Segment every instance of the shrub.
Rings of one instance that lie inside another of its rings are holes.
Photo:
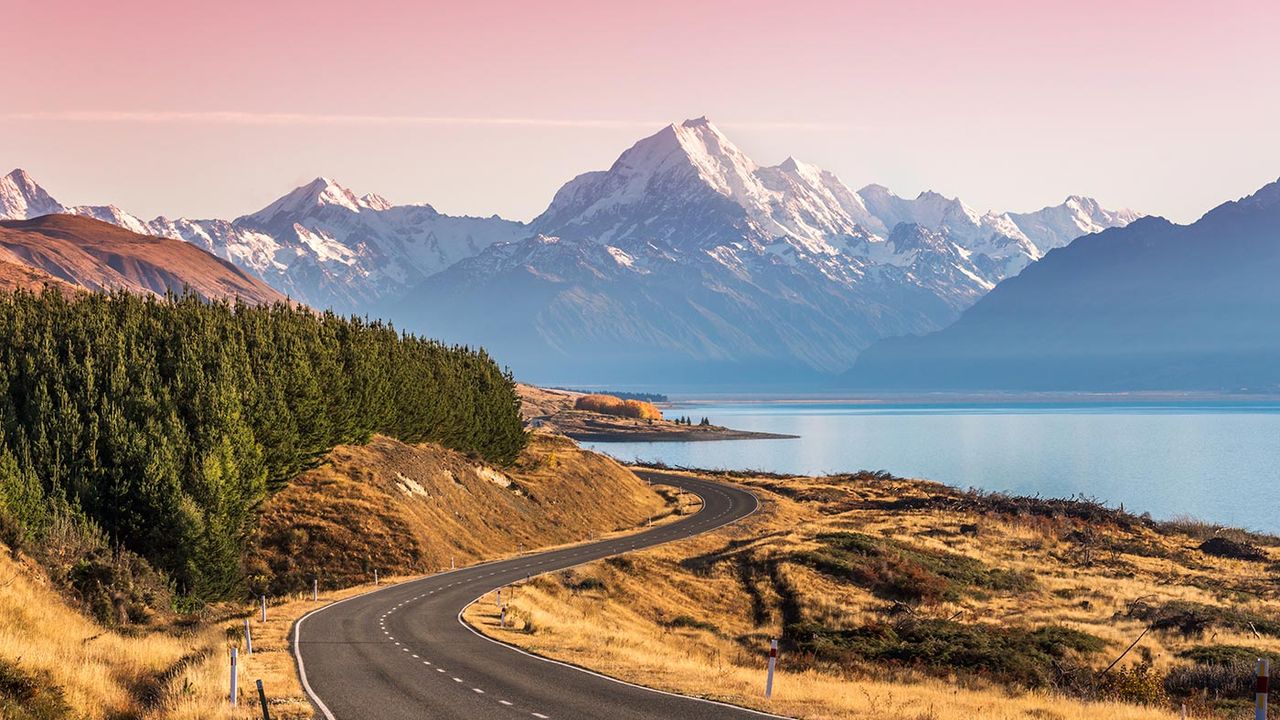
[[[1253,660],[1246,660],[1223,664],[1197,664],[1173,667],[1167,674],[1164,683],[1165,690],[1171,695],[1177,697],[1187,697],[1197,695],[1216,697],[1237,698],[1251,697],[1254,688],[1255,676]]]
[[[1165,704],[1168,698],[1165,685],[1166,677],[1155,671],[1150,663],[1143,662],[1127,667],[1116,668],[1099,678],[1098,695],[1111,700],[1136,704],[1151,705]]]
[[[575,402],[575,409],[616,416],[643,419],[662,419],[662,413],[656,406],[649,402],[630,399],[624,400],[611,395],[593,394],[579,397]]]
[[[1181,658],[1186,659],[1198,664],[1227,666],[1242,663],[1253,663],[1257,658],[1270,657],[1271,653],[1252,647],[1231,645],[1199,645],[1181,651],[1176,654]]]
[[[949,620],[908,618],[890,622],[873,623],[852,629],[828,629],[809,624],[789,627],[786,635],[802,651],[811,652],[826,660],[841,663],[854,660],[912,666],[940,673],[970,673],[1029,688],[1058,687],[1088,673],[1081,657],[1101,651],[1105,644],[1101,639],[1080,631],[1059,626],[1032,628],[961,623]]]
[[[1176,631],[1185,636],[1200,636],[1211,627],[1215,627],[1243,632],[1253,632],[1280,638],[1280,620],[1243,608],[1214,606],[1190,601],[1175,600],[1158,605],[1136,603],[1128,612],[1131,617],[1145,621],[1155,630]]]
[[[1270,559],[1262,550],[1255,546],[1245,542],[1236,541],[1222,536],[1216,536],[1210,538],[1199,545],[1198,549],[1207,554],[1219,557],[1257,562],[1266,562]]]
[[[1035,586],[1034,578],[1026,574],[990,567],[975,559],[948,552],[929,550],[892,540],[856,533],[843,532],[817,535],[814,539],[822,544],[819,549],[794,553],[792,559],[838,579],[854,583],[885,599],[908,603],[927,603],[951,600],[985,591],[1002,591],[1023,592]]]

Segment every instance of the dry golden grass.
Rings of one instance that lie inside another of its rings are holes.
[[[312,718],[312,710],[299,685],[288,636],[294,620],[326,603],[370,590],[371,568],[379,568],[384,585],[448,567],[450,555],[459,566],[529,550],[607,536],[645,524],[672,521],[677,511],[668,500],[608,458],[583,451],[566,438],[539,434],[513,467],[498,470],[433,445],[410,446],[380,437],[365,446],[336,448],[326,464],[301,476],[267,503],[259,532],[266,535],[302,529],[306,540],[295,548],[265,545],[253,556],[260,570],[270,573],[276,564],[300,578],[311,566],[281,556],[289,551],[312,556],[324,568],[318,603],[308,593],[286,592],[272,598],[266,624],[259,621],[258,607],[225,605],[207,610],[193,626],[132,627],[118,631],[106,629],[71,608],[34,564],[0,551],[0,657],[27,674],[44,675],[60,690],[77,718],[258,718],[255,680],[262,678],[274,719]],[[239,647],[239,708],[229,707],[230,648]],[[244,655],[243,618],[250,618],[255,653]]]
[[[524,648],[638,683],[807,718],[924,718],[966,720],[977,718],[1174,718],[1167,701],[1150,706],[1110,702],[1088,702],[1045,691],[1022,691],[962,672],[950,676],[903,667],[837,667],[807,658],[783,657],[772,701],[762,698],[767,640],[782,633],[784,590],[800,618],[830,628],[855,628],[885,618],[890,603],[849,582],[839,582],[792,557],[816,546],[815,534],[846,530],[973,558],[991,567],[1031,573],[1036,579],[1032,590],[967,594],[914,607],[916,616],[1002,626],[1060,625],[1090,633],[1107,644],[1090,662],[1100,670],[1140,635],[1148,623],[1129,614],[1131,603],[1183,600],[1280,617],[1280,605],[1265,563],[1221,559],[1196,550],[1200,539],[1139,524],[1124,528],[1030,515],[980,515],[929,502],[915,509],[892,501],[954,493],[935,484],[884,478],[851,484],[825,479],[742,478],[763,498],[762,511],[738,524],[705,536],[534,580],[521,590],[509,608],[516,625],[498,629],[491,597],[469,608],[466,618],[489,635]],[[1117,667],[1126,668],[1146,657],[1157,671],[1182,662],[1175,653],[1196,644],[1234,644],[1280,653],[1280,638],[1215,628],[1202,637],[1150,631]],[[775,559],[776,576],[741,574],[737,558],[756,563]],[[597,579],[602,590],[574,591],[586,577]]]

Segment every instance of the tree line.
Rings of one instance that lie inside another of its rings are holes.
[[[226,598],[242,586],[241,557],[256,511],[265,498],[338,444],[364,441],[377,432],[409,442],[431,441],[499,463],[512,462],[525,443],[513,379],[482,350],[449,346],[400,332],[387,324],[314,312],[281,303],[265,307],[205,300],[192,294],[155,298],[122,293],[74,295],[22,292],[0,295],[0,515],[34,537],[59,518],[87,524],[169,574],[180,590],[198,599]]]

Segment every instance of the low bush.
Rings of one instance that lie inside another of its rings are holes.
[[[855,661],[904,665],[942,674],[965,673],[983,676],[1001,682],[1029,688],[1061,687],[1078,683],[1090,673],[1082,658],[1101,650],[1106,645],[1101,639],[1080,631],[1059,626],[1031,628],[962,623],[949,620],[906,617],[892,622],[873,623],[852,629],[831,629],[809,624],[788,627],[786,636],[800,651],[813,653],[824,660],[842,664]]]
[[[1198,664],[1227,666],[1242,663],[1252,663],[1258,658],[1271,657],[1271,653],[1256,648],[1232,645],[1199,645],[1177,652],[1178,657]]]
[[[1128,610],[1128,616],[1147,622],[1153,629],[1163,631],[1175,631],[1187,637],[1202,635],[1212,627],[1243,632],[1249,632],[1280,638],[1280,619],[1255,612],[1244,608],[1215,606],[1191,601],[1175,600],[1157,605],[1138,602]]]
[[[1028,574],[990,567],[975,559],[952,553],[921,548],[897,541],[857,533],[843,532],[818,535],[813,539],[822,544],[821,548],[793,553],[791,559],[840,580],[855,583],[884,599],[907,603],[933,603],[991,591],[1023,592],[1035,587],[1035,580]]]
[[[1220,698],[1251,698],[1254,689],[1255,677],[1254,664],[1251,659],[1223,664],[1206,664],[1200,663],[1173,667],[1165,677],[1164,686],[1168,694],[1178,698],[1197,696]]]
[[[1198,548],[1201,552],[1218,557],[1256,562],[1269,562],[1269,557],[1260,548],[1248,543],[1234,540],[1220,536],[1210,538],[1199,545]]]

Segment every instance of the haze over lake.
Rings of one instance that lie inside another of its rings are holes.
[[[1082,494],[1162,520],[1187,515],[1212,522],[1280,533],[1280,404],[1254,405],[1213,404],[1120,406],[1036,405],[886,405],[876,406],[823,403],[716,403],[682,404],[667,412],[668,416],[708,417],[713,423],[746,430],[799,435],[799,439],[660,443],[584,443],[623,460],[641,459],[688,467],[746,469],[805,474],[884,469],[901,476],[929,478],[955,486],[1032,495],[1062,497]]]

